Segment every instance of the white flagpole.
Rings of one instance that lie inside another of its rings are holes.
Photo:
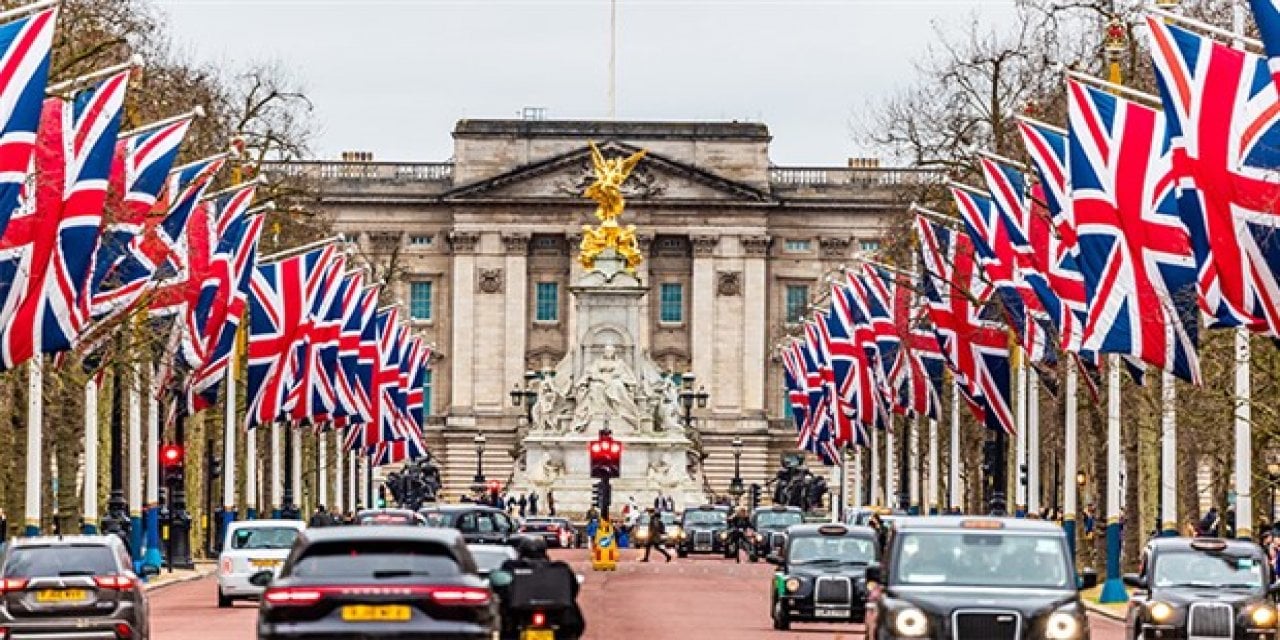
[[[1063,495],[1063,524],[1073,556],[1076,548],[1076,540],[1075,519],[1077,511],[1077,492],[1079,488],[1076,481],[1078,464],[1078,370],[1075,361],[1068,361],[1066,367],[1065,398],[1064,452]]]
[[[334,482],[335,482],[334,500],[336,512],[340,515],[345,509],[346,505],[344,486],[344,477],[346,469],[344,462],[344,453],[342,445],[342,433],[336,429],[332,432],[334,441],[335,457]]]
[[[1162,385],[1161,490],[1161,534],[1167,536],[1176,536],[1178,529],[1176,485],[1177,481],[1176,392],[1175,377],[1165,370],[1162,374]]]
[[[1027,460],[1027,418],[1026,411],[1027,405],[1026,372],[1026,354],[1020,348],[1016,348],[1017,354],[1016,378],[1013,382],[1016,390],[1015,401],[1015,413],[1016,429],[1014,466],[1015,470],[1015,514],[1024,514],[1027,506],[1027,486],[1023,482],[1023,473]]]
[[[321,431],[316,433],[317,439],[317,449],[318,465],[317,469],[318,501],[320,505],[330,506],[328,491],[328,469],[329,471],[327,456],[327,434]]]
[[[223,505],[226,513],[235,514],[237,504],[235,492],[236,486],[236,439],[237,435],[236,404],[236,391],[235,387],[238,340],[233,340],[224,379],[224,428],[222,489]],[[246,460],[246,467],[251,464],[251,460]],[[246,500],[246,505],[251,501]]]
[[[91,376],[85,384],[85,402],[84,406],[85,430],[84,441],[83,524],[82,531],[86,534],[96,534],[99,520],[98,491],[99,442],[98,401],[98,385],[95,377]]]
[[[1113,354],[1108,357],[1108,396],[1107,431],[1106,536],[1106,578],[1099,599],[1100,603],[1112,603],[1127,602],[1128,596],[1120,577],[1120,563],[1121,543],[1120,518],[1122,509],[1120,483],[1121,466],[1123,462],[1121,451],[1121,382],[1120,373],[1121,363],[1118,355]]]
[[[138,375],[134,374],[129,379],[127,406],[128,414],[129,479],[128,496],[129,506],[133,527],[133,536],[135,540],[141,539],[141,524],[140,520],[143,506],[143,487],[144,483],[143,466],[143,433],[141,411],[141,404]],[[132,550],[141,557],[142,548]],[[123,383],[122,379],[116,383]]]
[[[1040,509],[1041,484],[1040,473],[1039,394],[1039,384],[1038,375],[1029,368],[1025,368],[1026,382],[1027,406],[1026,412],[1027,430],[1026,443],[1027,487],[1027,507],[1029,513],[1039,513]]]
[[[859,507],[865,506],[863,502],[864,496],[863,473],[863,454],[864,448],[860,447],[855,450],[853,480],[853,487],[854,495],[849,504]]]
[[[920,438],[920,417],[917,415],[907,421],[907,430],[909,466],[908,472],[909,510],[914,510],[918,513],[924,513],[921,509],[920,456],[919,442]]]
[[[869,501],[871,505],[876,505],[881,504],[881,492],[880,467],[879,430],[871,427],[870,432],[871,439],[870,456],[870,482],[871,492]]]
[[[616,74],[617,30],[617,0],[611,0],[610,5],[610,48],[608,78],[608,119],[612,120],[616,118]]]
[[[950,460],[949,481],[950,507],[963,510],[963,489],[961,485],[960,427],[959,402],[960,390],[959,385],[953,378],[952,382],[950,428]]]
[[[358,473],[359,469],[358,462],[359,457],[357,452],[351,451],[348,460],[348,464],[350,475],[348,479],[348,508],[354,512],[360,503],[358,497]]]
[[[292,438],[292,470],[293,502],[292,506],[301,511],[304,504],[303,498],[304,494],[302,482],[302,429],[296,425],[287,429],[288,433],[286,437]],[[304,520],[307,514],[303,512]]]
[[[160,438],[159,427],[159,404],[158,397],[160,392],[156,369],[153,364],[148,364],[147,369],[150,386],[150,392],[147,402],[146,433],[146,470],[145,499],[147,507],[156,507],[159,502],[159,442]],[[140,392],[135,385],[135,393]]]
[[[897,489],[894,448],[895,444],[893,419],[890,415],[888,428],[886,430],[884,468],[885,466],[885,505],[891,509],[899,508]]]
[[[928,474],[926,494],[926,504],[923,513],[941,513],[939,501],[939,449],[938,422],[936,418],[930,418],[928,425]]]
[[[284,506],[282,502],[283,484],[282,466],[283,462],[281,434],[281,427],[279,423],[272,421],[270,431],[271,479],[271,508],[273,512],[273,517],[279,517],[281,511]]]
[[[1251,538],[1253,519],[1251,482],[1252,478],[1251,461],[1251,384],[1250,371],[1251,353],[1248,328],[1240,327],[1235,330],[1236,359],[1235,364],[1235,467],[1234,471],[1236,488],[1236,537],[1243,539]]]
[[[42,380],[43,354],[37,349],[28,366],[27,456],[26,461],[25,498],[25,536],[40,536],[43,485],[42,472],[43,447],[42,428]]]
[[[245,450],[245,495],[246,519],[257,519],[260,505],[258,492],[259,462],[257,452],[257,442],[259,434],[259,429],[255,428],[246,431]]]

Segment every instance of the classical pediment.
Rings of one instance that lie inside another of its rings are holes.
[[[584,190],[594,179],[590,151],[586,145],[577,150],[520,167],[505,173],[455,188],[442,196],[444,200],[529,199],[581,199]],[[650,152],[637,167],[624,187],[624,194],[629,202],[660,201],[705,201],[710,200],[764,202],[772,200],[769,194],[746,184],[725,178],[700,168]],[[606,157],[631,154],[638,148],[622,143],[609,141],[599,146]]]

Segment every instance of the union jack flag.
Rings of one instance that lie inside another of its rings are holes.
[[[894,334],[889,308],[867,290],[868,286],[855,272],[846,271],[846,282],[833,288],[832,309],[848,327],[854,343],[862,350],[858,355],[859,374],[857,393],[857,408],[859,417],[866,429],[887,427],[892,404],[891,363],[896,354],[897,341],[886,339],[886,332]]]
[[[1201,309],[1211,318],[1211,326],[1244,326],[1274,336],[1280,336],[1280,249],[1280,220],[1275,213],[1280,194],[1280,100],[1264,59],[1160,21],[1149,21],[1152,49],[1173,148],[1173,166],[1178,178],[1178,204],[1198,266],[1197,287]]]
[[[857,334],[870,332],[844,286],[833,284],[831,294],[831,309],[818,316],[822,324],[820,330],[827,345],[836,390],[838,411],[836,418],[836,444],[850,444],[869,445],[868,429],[876,426],[880,407],[878,390],[874,381],[871,358],[864,345],[868,338],[860,338]]]
[[[0,237],[4,234],[11,218],[18,208],[31,166],[44,104],[50,54],[56,22],[56,9],[50,9],[0,26],[0,99],[0,147]]]
[[[360,357],[362,336],[369,325],[373,322],[379,289],[375,286],[364,286],[353,291],[357,298],[348,309],[339,338],[339,361],[341,373],[337,381],[339,390],[356,412],[337,421],[340,427],[350,424],[362,426],[348,429],[347,440],[364,440],[363,426],[372,422],[369,389],[361,381]],[[353,442],[348,445],[348,449],[364,448]]]
[[[983,316],[983,311],[993,293],[993,288],[980,275],[973,246],[968,237],[922,218],[916,217],[923,269],[922,282],[928,304],[928,312],[942,351],[975,414],[988,428],[1001,429],[1012,435],[1016,428],[1011,408],[1009,334],[1004,326]]]
[[[780,349],[783,364],[784,382],[787,392],[788,404],[791,412],[793,423],[797,430],[806,422],[808,407],[808,393],[805,384],[807,372],[804,368],[803,358],[800,352],[799,343],[794,341]]]
[[[47,209],[47,216],[25,217],[27,224],[37,219],[49,224],[40,229],[22,230],[16,236],[33,236],[37,252],[44,243],[41,234],[53,237],[49,252],[31,263],[23,289],[11,288],[8,293],[22,297],[5,301],[16,303],[3,317],[2,350],[4,367],[11,368],[28,360],[38,348],[46,354],[69,350],[84,326],[79,299],[97,241],[113,154],[129,72],[123,70],[71,99],[49,98],[41,130],[49,129],[52,148],[41,147],[40,154],[50,153],[49,162],[60,165],[47,173],[37,160],[38,179],[33,206]],[[11,219],[11,227],[20,222]]]
[[[1280,85],[1280,3],[1275,0],[1249,0],[1256,23],[1268,58],[1270,68],[1276,83]]]
[[[285,418],[285,405],[289,392],[298,381],[301,366],[297,346],[305,340],[304,333],[315,298],[319,295],[329,265],[335,258],[337,251],[333,244],[276,262],[257,265],[253,270],[250,282],[249,342],[248,346],[247,395],[249,405],[246,414],[247,425],[251,427]]]
[[[328,421],[335,407],[335,400],[330,371],[323,368],[322,352],[332,347],[336,349],[341,324],[328,318],[330,308],[341,294],[342,274],[345,268],[345,257],[337,256],[325,266],[316,294],[312,298],[300,332],[302,340],[294,344],[296,360],[299,364],[298,377],[290,384],[284,409],[294,420],[318,423]]]
[[[890,362],[887,375],[892,391],[895,411],[901,414],[911,413],[937,419],[939,415],[942,375],[945,362],[935,333],[922,326],[927,312],[916,292],[916,288],[905,274],[894,275],[882,267],[864,263],[862,274],[858,277],[871,302],[873,323],[876,327],[881,357]],[[884,320],[875,320],[882,315]]]
[[[829,383],[825,365],[822,365],[819,338],[814,323],[810,322],[806,324],[805,335],[801,343],[800,350],[806,372],[805,382],[808,399],[808,407],[805,421],[800,427],[796,447],[819,456],[827,465],[838,459],[839,448],[834,441],[834,416],[831,409],[835,393],[833,385]]]
[[[1083,349],[1094,352],[1128,354],[1194,383],[1200,382],[1195,337],[1195,268],[1187,230],[1177,214],[1173,171],[1162,113],[1070,80],[1068,86],[1071,206],[1077,226],[1081,270],[1084,276],[1090,305],[1083,333]]]

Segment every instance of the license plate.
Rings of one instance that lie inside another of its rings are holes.
[[[41,590],[36,592],[36,601],[49,603],[64,602],[73,602],[82,601],[87,598],[87,592],[83,589],[61,589],[59,590]]]
[[[840,618],[847,617],[849,613],[845,610],[839,609],[815,609],[815,617],[822,618]]]
[[[554,630],[548,629],[526,629],[521,632],[520,640],[555,640]]]
[[[409,621],[411,617],[411,611],[409,606],[401,605],[347,605],[342,608],[342,620],[349,622],[402,622]]]
[[[280,565],[283,561],[276,559],[250,559],[249,563],[251,566],[260,568],[265,567],[275,567]]]

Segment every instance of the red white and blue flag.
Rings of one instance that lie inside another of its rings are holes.
[[[11,218],[20,206],[21,195],[31,169],[45,97],[50,56],[56,21],[56,9],[50,9],[0,26],[0,236],[3,236]]]

